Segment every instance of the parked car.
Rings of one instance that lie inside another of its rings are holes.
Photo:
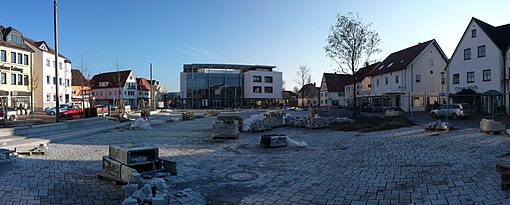
[[[12,107],[7,107],[7,114],[6,119],[10,120],[11,121],[15,121],[17,119],[17,115],[16,108]],[[0,119],[3,119],[4,115],[4,107],[0,107]]]
[[[59,116],[62,118],[66,118],[68,119],[70,118],[79,117],[83,116],[83,109],[79,107],[75,106],[75,107],[70,108],[63,111],[61,111]]]
[[[472,112],[471,107],[469,104],[465,103],[460,103],[462,104],[449,104],[447,108],[447,105],[440,105],[438,108],[431,110],[430,114],[432,118],[442,117],[446,117],[447,116],[453,119],[464,118],[468,118],[471,116]]]
[[[47,114],[50,115],[55,115],[56,113],[56,107],[51,107],[53,108],[47,108],[43,111]],[[59,107],[59,111],[61,112],[66,110],[70,108],[71,106],[67,104],[60,104]]]
[[[382,105],[380,104],[375,103],[373,104],[368,104],[365,109],[366,112],[382,112],[383,108],[382,110]]]

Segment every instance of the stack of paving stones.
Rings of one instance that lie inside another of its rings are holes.
[[[121,205],[133,205],[144,204],[161,205],[165,205],[170,204],[170,196],[171,194],[166,180],[162,178],[155,178],[148,180],[142,180],[141,176],[137,172],[138,176],[132,177],[127,185],[123,185],[122,187],[124,199]]]
[[[305,127],[307,120],[307,118],[305,117],[297,116],[293,116],[289,118],[289,122],[288,125],[290,125],[291,127],[302,128],[300,127]]]
[[[504,190],[508,190],[510,187],[510,161],[499,161],[496,166],[496,171],[499,173],[501,173],[501,189]]]
[[[280,127],[284,126],[284,114],[283,112],[273,111],[268,111],[270,112],[263,113],[264,118],[267,122],[271,128]]]

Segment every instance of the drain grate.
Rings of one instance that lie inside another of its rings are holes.
[[[259,174],[255,173],[257,172],[247,171],[233,171],[235,172],[231,172],[225,175],[225,177],[227,180],[239,182],[246,182],[253,181],[259,178]]]

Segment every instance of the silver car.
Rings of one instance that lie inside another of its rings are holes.
[[[441,105],[437,108],[432,110],[430,114],[432,118],[442,117],[446,117],[447,116],[452,118],[453,119],[464,118],[468,118],[471,116],[472,112],[470,105],[466,103],[461,103],[463,104],[449,104],[447,110],[447,105]]]

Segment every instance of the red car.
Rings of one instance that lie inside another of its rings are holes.
[[[60,112],[60,117],[63,118],[67,118],[82,117],[84,110],[79,107],[73,107],[64,111]]]

